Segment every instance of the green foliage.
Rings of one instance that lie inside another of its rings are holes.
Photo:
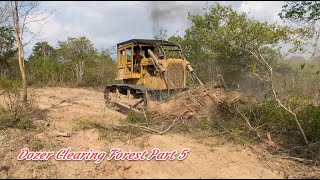
[[[54,85],[59,83],[57,82],[67,82],[71,80],[70,68],[63,63],[58,61],[53,60],[42,56],[37,56],[29,60],[26,64],[26,71],[28,74],[28,83],[32,85],[32,84],[41,85]]]
[[[18,50],[14,47],[15,39],[12,29],[9,27],[1,26],[0,29],[0,72],[2,77],[10,78],[14,77],[16,71],[13,65],[12,61],[15,56],[15,54],[17,51]]]
[[[198,124],[197,123],[195,127],[199,130],[202,131],[208,130],[206,131],[211,131],[213,128],[212,122],[207,118],[201,118]]]
[[[320,16],[320,3],[317,1],[288,1],[282,8],[281,14],[280,12],[279,15],[281,19],[286,19],[295,22],[301,22],[303,23],[308,22],[315,21],[319,20]]]
[[[100,136],[101,139],[105,139],[113,143],[116,139],[117,140],[127,141],[130,136],[139,136],[142,134],[141,130],[135,127],[124,125],[116,126],[108,124],[104,124],[100,122],[94,121],[90,121],[86,119],[77,119],[75,122],[74,130],[82,130],[95,128],[99,130]]]
[[[38,57],[36,56],[44,57],[48,59],[52,59],[54,57],[55,53],[55,49],[51,46],[47,43],[49,42],[38,42],[34,45],[33,50],[33,52],[31,56],[28,58],[31,59]]]
[[[223,101],[218,104],[218,111],[213,114],[212,120],[214,124],[215,130],[222,132],[231,136],[232,137],[237,134],[250,139],[257,139],[256,135],[250,128],[243,117],[241,116],[240,112],[247,118],[252,127],[255,127],[260,134],[271,132],[278,137],[285,136],[291,136],[292,138],[301,139],[301,141],[296,141],[303,143],[299,128],[298,128],[293,115],[278,104],[278,102],[272,99],[267,99],[256,103],[246,103],[239,101],[231,102]],[[310,142],[316,142],[320,140],[320,107],[312,104],[311,102],[300,99],[294,99],[291,97],[286,97],[293,102],[289,103],[284,98],[282,101],[287,103],[288,106],[292,107],[294,112],[296,112],[298,119]]]
[[[309,104],[301,110],[298,114],[298,118],[301,120],[302,126],[305,131],[310,139],[315,142],[318,141],[320,141],[320,107],[315,105]]]
[[[17,124],[16,122],[16,127],[20,129],[29,129],[33,127],[33,123],[32,120],[28,119],[18,119]]]
[[[112,59],[108,50],[104,50],[100,51],[96,50],[90,40],[85,37],[81,37],[77,38],[69,38],[65,41],[59,41],[59,47],[55,49],[46,42],[39,42],[34,46],[32,54],[29,59],[25,64],[26,68],[28,84],[31,85],[49,86],[60,85],[76,85],[96,87],[103,87],[114,82],[116,74],[116,62]]]
[[[260,52],[271,65],[276,64],[277,59],[281,57],[280,50],[275,46],[281,43],[293,43],[297,50],[301,42],[294,37],[307,32],[301,29],[294,29],[287,26],[280,26],[276,24],[272,24],[265,22],[261,22],[248,18],[246,13],[238,13],[229,6],[218,5],[207,8],[204,15],[189,15],[189,19],[193,25],[186,31],[185,37],[170,37],[169,40],[181,44],[185,52],[186,57],[192,64],[199,75],[199,77],[205,81],[210,81],[220,73],[224,76],[226,81],[230,83],[233,81],[240,81],[242,77],[252,71],[256,73],[262,73],[265,68],[265,64],[259,62],[253,54]]]
[[[253,106],[250,110],[250,120],[254,123],[260,122],[256,126],[264,124],[271,129],[273,127],[286,127],[290,129],[295,132],[298,132],[297,124],[295,123],[293,115],[278,105],[277,102],[268,100],[270,101],[265,101]],[[314,105],[310,103],[303,102],[300,100],[295,100],[294,103],[298,106],[294,109],[297,114],[297,117],[308,138],[312,142],[316,142],[320,140],[320,107]]]
[[[67,41],[59,42],[58,41],[59,47],[59,60],[64,62],[68,64],[72,67],[73,75],[73,76],[79,86],[83,84],[83,76],[84,78],[86,71],[85,73],[86,66],[91,63],[96,59],[96,50],[95,50],[93,45],[90,40],[85,37],[81,37],[77,38],[68,38]]]
[[[263,124],[268,124],[269,126],[274,125],[289,125],[292,127],[296,127],[296,125],[293,120],[294,117],[287,111],[278,105],[278,102],[275,101],[270,99],[268,99],[254,105],[248,109],[246,110],[249,117],[250,121],[255,127],[259,126]]]
[[[4,90],[9,93],[14,93],[19,90],[21,83],[19,80],[12,80],[4,78],[3,78],[1,79],[0,80],[0,88]]]
[[[8,57],[12,56],[12,53],[15,52],[14,47],[15,38],[13,32],[11,28],[9,27],[2,26],[1,28],[0,26],[0,35],[1,39],[0,44],[0,54],[1,60],[3,60]]]
[[[89,120],[85,119],[80,118],[82,119],[78,119],[75,121],[75,125],[73,129],[76,131],[81,130],[90,129],[91,127],[91,122]]]
[[[143,115],[135,113],[136,112],[130,111],[127,116],[125,120],[127,122],[137,124],[137,123],[140,124],[146,124],[148,123],[146,119]]]
[[[83,80],[85,85],[88,86],[104,86],[107,84],[111,84],[113,83],[116,76],[116,62],[111,58],[110,53],[106,50],[97,53],[97,58],[93,61],[87,64],[85,71],[84,80]]]
[[[11,114],[11,113],[6,110],[2,108],[0,108],[0,129],[12,128],[16,128],[24,130],[26,130],[30,129],[34,127],[33,125],[33,121],[30,119],[21,118]]]

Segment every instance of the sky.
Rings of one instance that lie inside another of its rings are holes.
[[[41,1],[41,7],[49,11],[54,10],[53,14],[46,20],[44,26],[40,24],[31,24],[29,29],[38,32],[41,28],[42,33],[39,37],[27,46],[25,50],[25,55],[30,55],[34,44],[39,41],[47,41],[52,46],[57,47],[57,41],[66,41],[68,37],[72,37],[76,38],[82,36],[87,36],[98,50],[111,48],[120,42],[135,38],[140,39],[152,39],[157,31],[161,27],[167,30],[169,36],[174,35],[183,35],[185,31],[190,25],[188,18],[188,12],[195,14],[200,14],[204,12],[203,9],[207,4],[211,5],[215,3],[226,4],[230,5],[239,12],[245,12],[249,13],[249,17],[262,21],[283,23],[277,14],[281,12],[282,5],[284,5],[283,1],[197,1],[158,1],[154,2],[148,1],[60,1]]]

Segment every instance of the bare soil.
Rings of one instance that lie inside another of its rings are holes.
[[[35,120],[38,129],[26,131],[14,129],[0,130],[0,178],[7,178],[278,178],[311,177],[312,167],[303,166],[295,161],[280,159],[266,152],[263,148],[256,146],[243,146],[224,141],[214,137],[208,138],[196,139],[189,135],[167,133],[163,135],[156,135],[150,134],[125,141],[110,141],[100,138],[98,129],[75,130],[75,124],[82,119],[92,120],[107,124],[118,124],[120,119],[125,117],[125,115],[107,108],[104,103],[103,92],[91,89],[53,87],[30,89],[31,98],[35,100],[36,105],[47,113],[46,118]],[[47,161],[18,161],[17,157],[21,149],[26,147],[34,151],[57,151],[62,148],[70,148],[74,151],[88,151],[91,147],[96,151],[104,151],[108,153],[111,148],[119,148],[123,151],[142,151],[147,149],[150,153],[153,148],[158,148],[163,151],[178,150],[179,153],[183,148],[189,148],[190,152],[184,161],[172,160],[158,161],[154,160],[146,161],[117,161],[104,159],[101,164],[96,164],[92,161],[58,161],[52,158]],[[168,110],[163,108],[158,110],[168,111],[174,108],[170,105]],[[303,175],[302,167],[308,169]],[[5,105],[2,95],[0,102]],[[60,137],[59,134],[68,134]]]

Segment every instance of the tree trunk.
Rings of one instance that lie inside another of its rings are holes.
[[[18,1],[14,1],[14,8],[12,8],[13,26],[14,24],[16,39],[17,39],[18,51],[18,58],[19,66],[21,74],[22,80],[23,100],[23,101],[26,105],[27,101],[27,88],[25,70],[24,63],[22,57],[22,52],[23,52],[21,39],[20,36],[19,18],[18,5]]]
[[[27,101],[27,87],[26,80],[25,69],[22,57],[22,50],[21,43],[18,39],[18,58],[20,70],[22,79],[22,83],[23,97],[23,102],[26,103]]]
[[[79,65],[80,64],[76,63],[76,77],[77,85],[79,85]]]
[[[81,84],[83,80],[84,68],[84,61],[80,61],[76,63],[76,71],[77,85],[80,85]]]
[[[83,80],[84,68],[84,61],[81,61],[79,65],[79,80],[81,84]]]

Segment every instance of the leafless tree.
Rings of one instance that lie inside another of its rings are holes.
[[[1,1],[0,4],[0,25],[5,24],[7,21],[8,23],[9,16],[8,9],[9,11],[8,2]]]
[[[18,50],[18,61],[22,79],[23,99],[26,105],[27,99],[27,89],[25,69],[24,62],[24,49],[23,51],[24,46],[30,43],[37,36],[41,35],[41,30],[44,24],[40,28],[39,32],[33,32],[28,28],[30,24],[35,23],[40,23],[45,21],[53,12],[49,12],[49,14],[47,10],[40,10],[39,7],[40,3],[37,1],[7,1],[6,4],[9,10],[10,14],[10,20],[15,33]],[[29,33],[31,36],[30,41],[24,42],[25,33]]]

